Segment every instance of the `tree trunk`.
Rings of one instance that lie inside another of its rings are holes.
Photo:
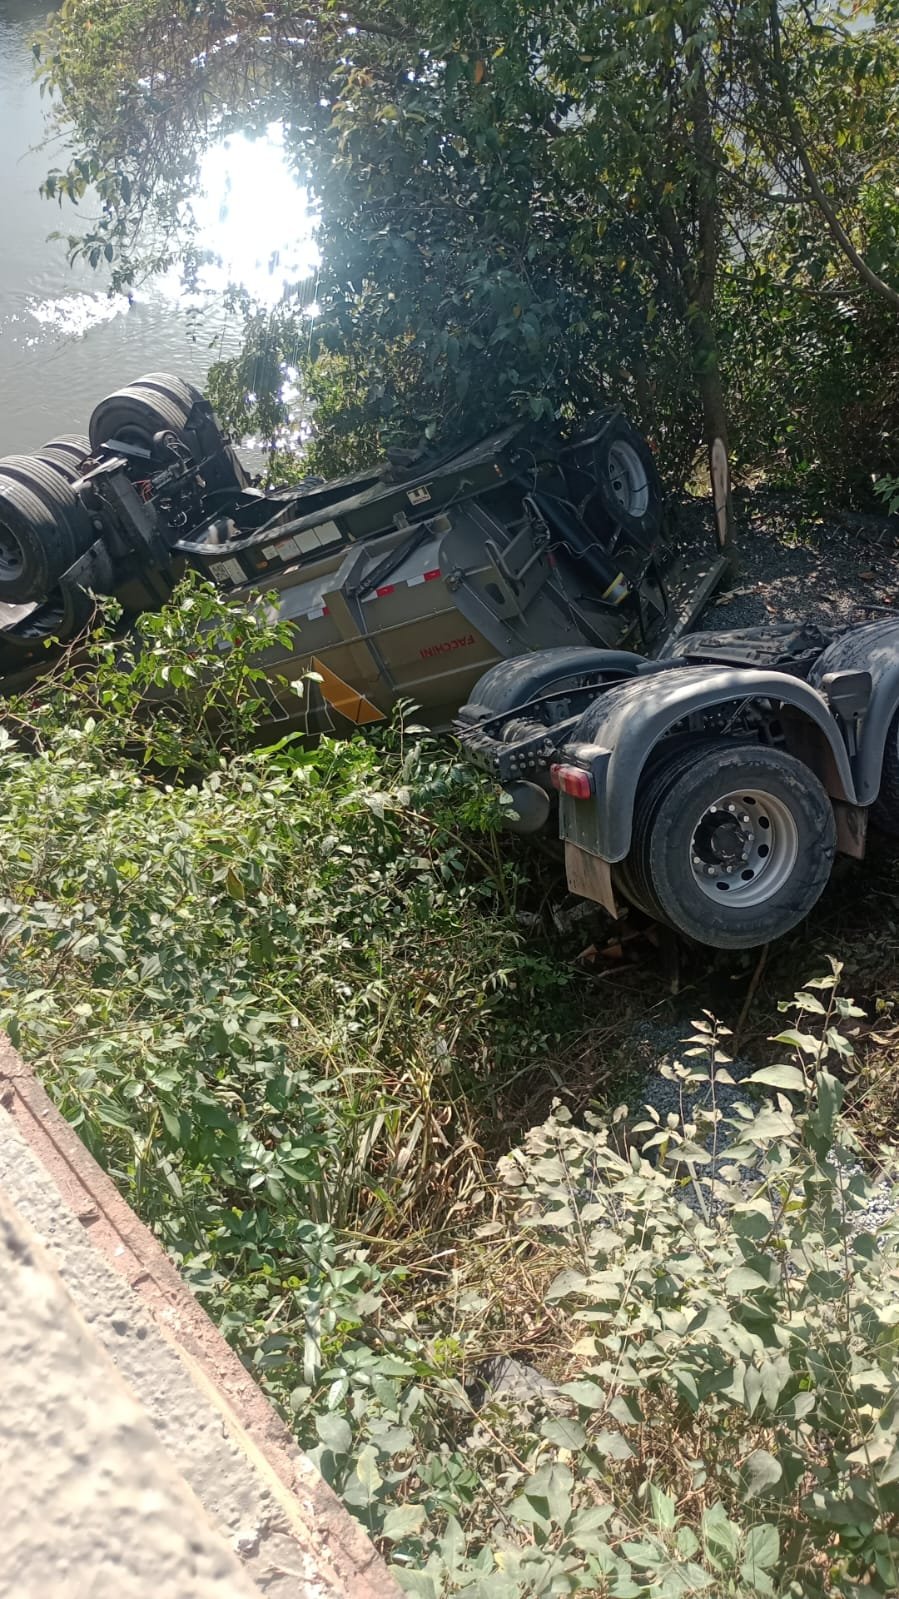
[[[735,525],[730,484],[726,401],[713,320],[721,225],[715,145],[704,60],[700,52],[692,55],[692,41],[685,38],[685,49],[693,66],[690,108],[695,159],[696,229],[695,246],[690,249],[670,205],[663,199],[660,204],[660,221],[670,246],[686,304],[686,320],[693,370],[701,403],[718,544],[735,565]]]
[[[725,393],[713,329],[707,315],[697,307],[693,307],[689,327],[696,377],[703,411],[703,432],[706,447],[718,543],[723,552],[732,557],[736,545],[734,516],[730,481],[728,424]]]

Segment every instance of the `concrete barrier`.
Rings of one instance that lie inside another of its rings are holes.
[[[180,1277],[169,1257],[120,1195],[7,1040],[0,1033],[0,1187],[7,1212],[8,1238],[31,1233],[73,1308],[141,1410],[170,1463],[171,1473],[199,1503],[226,1553],[239,1559],[242,1574],[268,1599],[400,1599],[399,1590],[361,1526],[344,1509]],[[4,1294],[0,1318],[18,1315],[14,1300]],[[94,1593],[89,1586],[51,1589],[56,1595]],[[16,1599],[23,1599],[28,1589],[17,1573]],[[121,1587],[121,1595],[142,1595],[144,1589]],[[160,1599],[155,1589],[147,1586],[145,1599]]]

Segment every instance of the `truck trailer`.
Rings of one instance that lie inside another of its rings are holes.
[[[431,726],[446,728],[486,668],[509,657],[550,648],[630,646],[652,654],[670,647],[696,616],[725,568],[718,551],[686,569],[664,538],[662,491],[652,453],[639,433],[613,408],[573,432],[515,426],[441,450],[395,451],[373,468],[344,478],[264,488],[251,481],[201,393],[170,374],[149,374],[97,404],[86,435],[53,440],[32,455],[0,459],[0,690],[13,691],[43,671],[99,618],[106,595],[120,602],[124,629],[139,629],[140,613],[163,605],[188,567],[199,571],[236,605],[261,591],[272,595],[279,619],[291,623],[291,648],[267,659],[272,720],[315,730],[384,718],[399,700],[414,700]],[[288,688],[314,665],[314,677],[301,700]]]

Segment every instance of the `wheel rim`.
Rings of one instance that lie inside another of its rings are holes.
[[[634,517],[641,517],[646,514],[650,503],[650,489],[649,476],[637,450],[625,440],[616,440],[609,446],[608,461],[608,471],[610,486],[615,500],[625,513]]]
[[[798,853],[799,840],[796,822],[788,806],[779,798],[763,791],[743,789],[722,796],[704,810],[693,831],[691,842],[691,869],[694,881],[706,897],[718,904],[733,903],[743,907],[762,903],[776,894],[792,874]]]
[[[24,569],[24,560],[19,542],[7,527],[0,523],[0,578],[8,582],[20,576]]]

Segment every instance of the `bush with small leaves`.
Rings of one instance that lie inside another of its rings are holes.
[[[335,1488],[388,1554],[402,1586],[422,1599],[521,1599],[578,1592],[610,1599],[832,1599],[896,1593],[899,1583],[899,1228],[885,1183],[897,1173],[872,1174],[856,1150],[842,1103],[858,1009],[839,992],[838,968],[797,995],[798,1021],[778,1036],[784,1057],[738,1089],[730,1080],[725,1030],[704,1019],[670,1073],[681,1087],[681,1113],[573,1117],[562,1103],[492,1170],[482,1144],[505,1088],[541,1062],[576,1019],[570,968],[519,930],[516,868],[498,858],[489,832],[495,806],[471,774],[401,721],[382,738],[249,750],[259,706],[258,650],[272,634],[264,609],[243,618],[194,585],[144,627],[142,649],[99,641],[95,675],[66,664],[40,692],[16,701],[0,742],[0,1018],[59,1104],[164,1245]],[[521,1392],[478,1386],[481,1357],[508,1339],[524,1303],[542,1334],[547,1378]],[[167,709],[147,710],[162,686]]]

